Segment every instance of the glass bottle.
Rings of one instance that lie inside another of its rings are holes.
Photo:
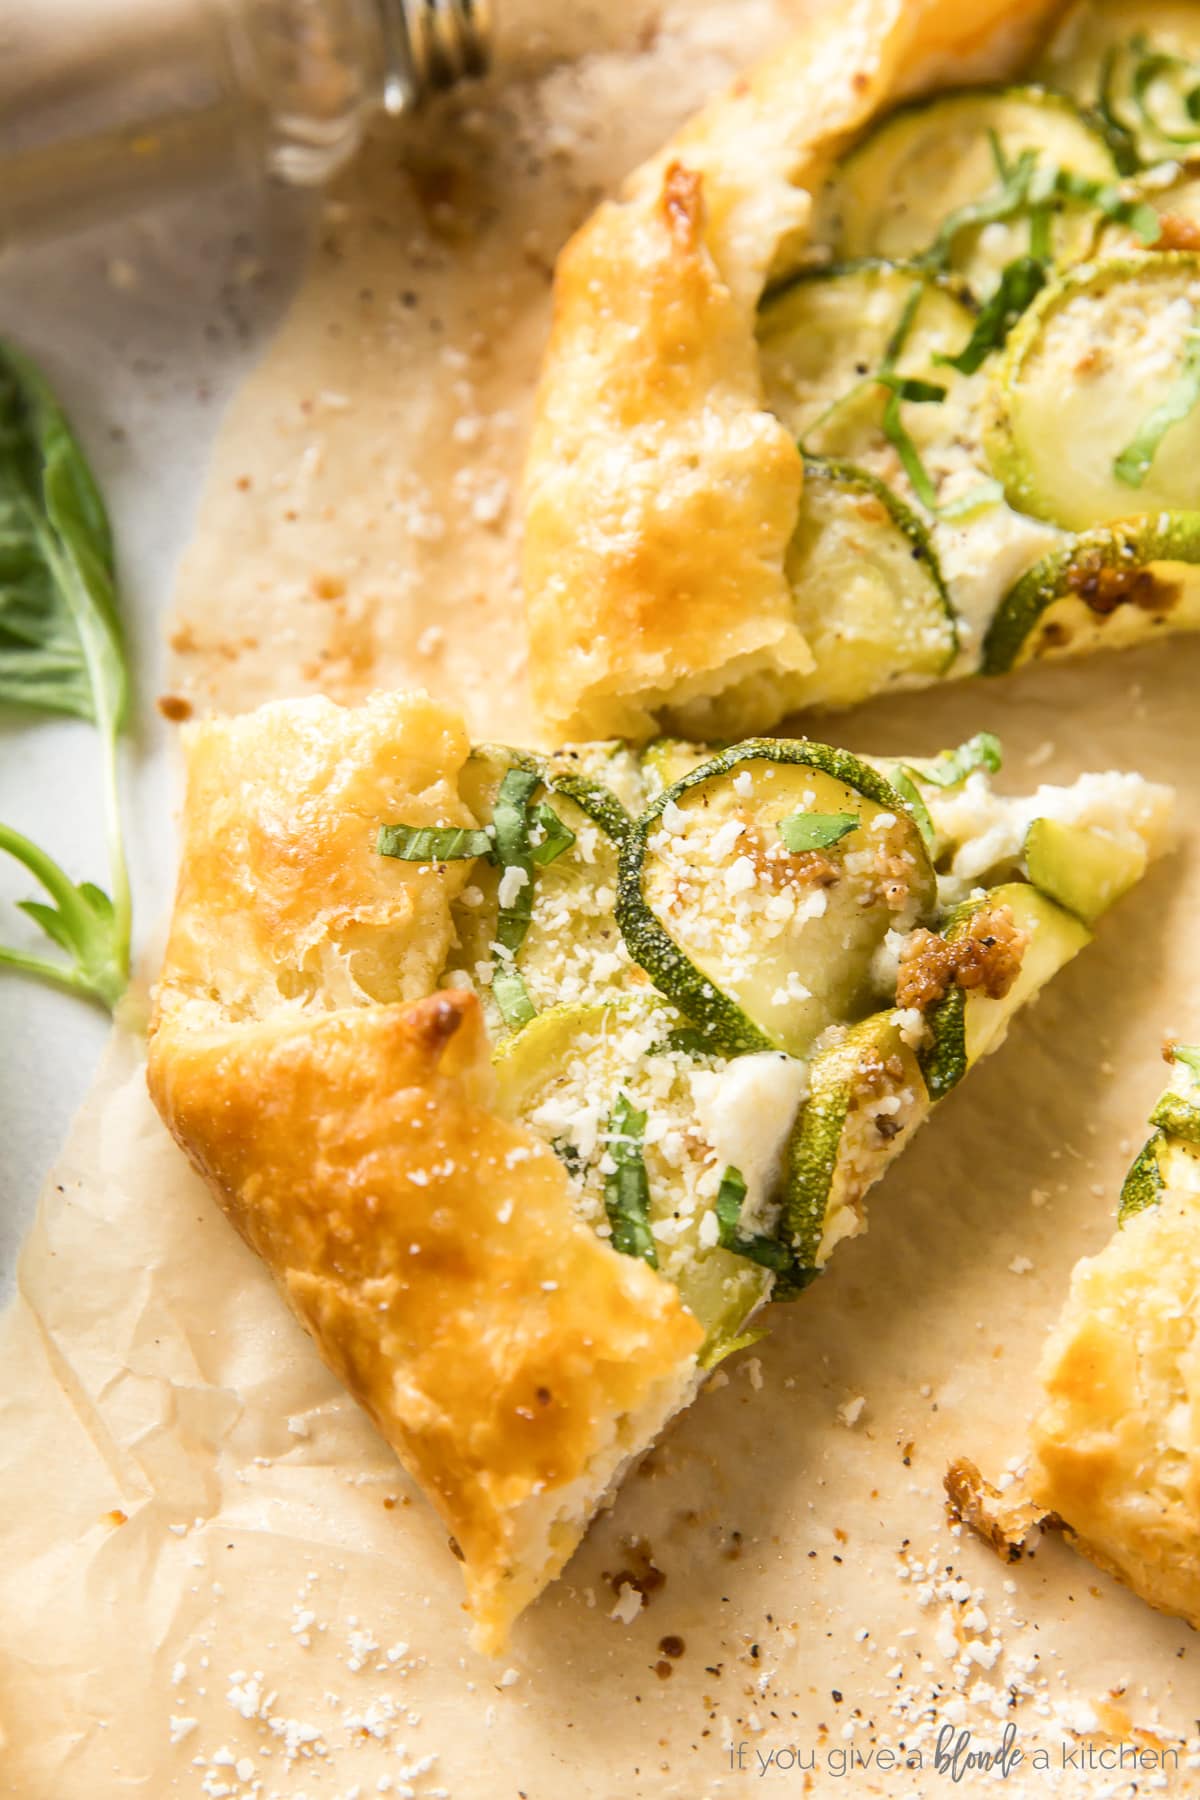
[[[292,184],[318,184],[350,157],[373,113],[399,113],[488,66],[489,0],[26,0],[0,6],[0,245],[31,235],[53,233],[221,178],[266,172]]]

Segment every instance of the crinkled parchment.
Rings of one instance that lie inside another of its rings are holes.
[[[1115,765],[1180,783],[1184,849],[1154,870],[988,1064],[956,1093],[872,1197],[872,1227],[670,1431],[494,1666],[468,1651],[456,1563],[435,1517],[331,1377],[156,1120],[145,1094],[138,1041],[122,1034],[48,1186],[0,1336],[0,1792],[17,1800],[409,1794],[471,1800],[579,1800],[772,1792],[918,1797],[954,1791],[934,1760],[939,1731],[970,1731],[969,1752],[995,1751],[1012,1725],[1006,1780],[967,1770],[958,1791],[1096,1796],[1124,1792],[1139,1754],[1141,1792],[1190,1790],[1169,1760],[1194,1725],[1198,1640],[1104,1580],[1052,1538],[1011,1568],[945,1521],[940,1478],[959,1452],[995,1473],[1020,1452],[1034,1360],[1075,1258],[1107,1238],[1118,1185],[1159,1084],[1162,1033],[1200,1036],[1195,987],[1199,817],[1190,757],[1200,645],[1186,640],[1127,657],[879,705],[827,730],[852,746],[929,752],[989,723],[1003,734],[1014,786]],[[540,45],[518,13],[525,73],[508,89],[455,106],[456,138],[376,145],[327,213],[311,273],[275,348],[232,410],[178,598],[172,691],[199,706],[235,706],[320,685],[349,697],[377,683],[417,679],[465,704],[476,732],[528,737],[512,566],[514,481],[556,244],[616,176],[785,21],[784,5],[573,7]]]

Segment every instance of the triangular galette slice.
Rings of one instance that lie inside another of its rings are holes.
[[[1026,1487],[1039,1512],[1057,1514],[1077,1548],[1156,1607],[1182,1616],[1200,1628],[1200,1432],[1196,1420],[1200,1385],[1200,1049],[1171,1045],[1174,1079],[1151,1113],[1152,1135],[1134,1162],[1122,1190],[1118,1230],[1106,1248],[1076,1265],[1068,1300],[1046,1347],[1042,1364],[1043,1401],[1032,1428],[1033,1459]]]
[[[1090,922],[1139,875],[1164,834],[1169,795],[1131,775],[1103,775],[1011,800],[991,789],[999,748],[987,735],[932,761],[863,759],[809,741],[755,740],[714,752],[661,740],[639,755],[614,742],[541,755],[470,743],[453,712],[416,695],[379,697],[352,711],[315,698],[193,728],[181,875],[151,1040],[149,1082],[161,1112],[336,1371],[440,1510],[462,1560],[480,1643],[497,1648],[516,1614],[564,1564],[597,1506],[765,1301],[799,1293],[861,1221],[864,1193],[941,1096],[1003,1036],[1016,1009],[1088,941]]]

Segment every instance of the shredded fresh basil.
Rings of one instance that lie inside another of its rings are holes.
[[[542,834],[538,841],[532,844],[531,852],[533,860],[539,867],[549,866],[576,843],[576,835],[565,823],[551,806],[544,801],[538,803],[532,810],[532,821]]]
[[[1143,127],[1172,145],[1187,146],[1200,142],[1200,68],[1185,57],[1153,47],[1145,34],[1140,33],[1130,40],[1129,51],[1134,60],[1130,78],[1130,95]],[[1182,80],[1175,83],[1172,95],[1188,124],[1174,128],[1164,120],[1161,109],[1154,109],[1151,90],[1162,78],[1181,75]]]
[[[779,820],[778,833],[788,851],[797,854],[831,847],[860,826],[862,818],[856,813],[828,814],[799,810]]]
[[[908,765],[909,773],[919,781],[944,788],[957,786],[976,770],[983,769],[993,773],[998,771],[1002,764],[1002,748],[999,740],[991,732],[980,732],[955,749],[943,753],[924,767],[918,768]]]
[[[716,1203],[716,1212],[718,1227],[718,1242],[721,1248],[744,1257],[779,1274],[790,1267],[792,1259],[789,1249],[776,1239],[761,1234],[743,1235],[740,1226],[741,1211],[747,1191],[745,1179],[736,1167],[728,1166],[721,1177]]]
[[[499,906],[496,942],[497,960],[492,983],[493,994],[506,1024],[515,1030],[537,1015],[515,961],[531,922],[534,887],[534,865],[529,836],[529,802],[541,779],[537,771],[513,767],[506,772],[497,795],[493,815],[494,854],[501,871],[500,886],[505,898]],[[510,872],[516,870],[522,878],[519,882],[509,880]]]
[[[113,541],[105,505],[81,447],[59,405],[36,368],[19,351],[0,343],[0,703],[72,715],[95,723],[100,741],[99,769],[105,818],[111,897],[92,882],[75,884],[57,862],[20,832],[0,826],[0,850],[23,864],[53,903],[26,901],[20,907],[70,959],[67,963],[0,945],[0,965],[45,979],[114,1007],[128,981],[131,920],[131,894],[121,826],[116,747],[128,705],[128,680],[118,619]]]
[[[938,403],[945,399],[945,389],[934,384],[902,377],[896,373],[895,365],[908,339],[925,290],[924,282],[918,281],[909,293],[893,334],[886,347],[882,363],[874,379],[889,391],[882,418],[882,430],[896,451],[902,466],[919,501],[931,511],[936,508],[936,488],[904,423],[900,409],[902,399]]]
[[[484,830],[453,827],[416,827],[401,825],[384,825],[380,829],[377,841],[377,850],[379,854],[404,861],[425,864],[435,864],[492,855],[492,837]]]
[[[890,775],[891,783],[901,797],[916,823],[926,847],[932,851],[936,843],[936,832],[928,809],[916,785],[907,771],[901,766]]]
[[[1161,445],[1170,430],[1188,418],[1200,402],[1200,326],[1193,324],[1187,334],[1182,367],[1164,400],[1148,414],[1132,440],[1114,460],[1113,471],[1118,480],[1131,487],[1140,487],[1148,474]]]
[[[647,1115],[636,1110],[622,1091],[613,1109],[606,1134],[606,1148],[614,1168],[605,1176],[604,1196],[606,1212],[611,1227],[613,1247],[621,1253],[641,1258],[655,1269],[659,1264],[649,1220],[649,1186],[643,1152],[643,1141]]]
[[[976,372],[991,352],[1004,344],[1012,328],[1046,283],[1047,275],[1043,260],[1031,254],[1018,257],[1005,266],[996,289],[982,307],[970,337],[962,350],[955,355],[935,354],[935,361],[952,367],[968,377]]]

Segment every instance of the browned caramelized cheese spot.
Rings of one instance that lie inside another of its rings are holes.
[[[1160,236],[1153,248],[1158,251],[1200,251],[1200,223],[1182,215],[1167,213],[1160,217]]]
[[[971,916],[965,934],[951,941],[920,927],[911,934],[900,957],[896,1002],[899,1007],[925,1010],[942,999],[953,984],[967,991],[981,989],[989,999],[1002,1000],[1010,991],[1020,970],[1030,934],[1016,925],[1010,908],[1002,906],[981,909]]]
[[[1107,616],[1124,604],[1132,604],[1148,612],[1163,613],[1173,609],[1180,597],[1179,584],[1162,581],[1145,567],[1118,568],[1106,565],[1097,556],[1083,559],[1067,574],[1067,585],[1070,591],[1082,599],[1091,611],[1101,616]]]

